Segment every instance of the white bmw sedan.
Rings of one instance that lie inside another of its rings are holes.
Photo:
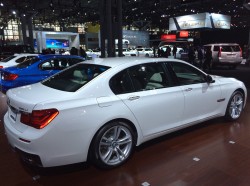
[[[235,79],[208,75],[195,67],[181,60],[157,58],[122,57],[124,58],[100,58],[90,61],[77,64],[39,83],[8,90],[7,95],[8,110],[4,118],[4,124],[7,137],[10,144],[19,153],[23,160],[39,166],[47,167],[71,164],[90,160],[100,168],[113,168],[126,162],[131,155],[135,146],[139,145],[146,141],[163,135],[201,122],[212,118],[224,116],[227,120],[235,120],[239,118],[246,103],[247,93],[245,86],[242,82]]]

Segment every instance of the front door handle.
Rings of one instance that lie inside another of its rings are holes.
[[[131,101],[139,99],[141,97],[139,96],[132,96],[127,99]]]

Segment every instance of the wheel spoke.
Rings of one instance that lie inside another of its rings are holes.
[[[126,144],[131,143],[132,140],[130,136],[126,136],[123,138],[118,140],[117,142],[119,145],[123,145]]]
[[[121,128],[118,126],[114,128],[114,140],[117,140],[118,139],[121,132]]]
[[[123,160],[125,157],[125,155],[123,151],[118,147],[116,149],[116,153],[119,158],[119,160]],[[122,157],[122,158],[121,159],[121,157]]]
[[[237,106],[242,104],[243,102],[243,100],[241,99],[237,101],[236,104]]]
[[[113,149],[109,148],[107,152],[102,156],[102,159],[106,162],[108,162],[110,159],[113,153]]]
[[[108,146],[112,143],[111,142],[108,138],[107,139],[104,135],[101,140],[100,145],[107,146]]]

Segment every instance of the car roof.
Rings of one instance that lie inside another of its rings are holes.
[[[85,59],[80,56],[74,55],[68,55],[54,54],[48,54],[44,55],[40,54],[39,56],[38,54],[38,58],[42,59],[55,58],[76,58],[83,59],[83,60]]]
[[[207,44],[203,46],[207,46],[218,45],[229,45],[227,46],[232,45],[240,45],[236,43],[215,43],[213,44]]]
[[[156,62],[177,61],[181,61],[176,59],[161,58],[157,58],[141,57],[109,57],[107,58],[95,58],[92,60],[85,61],[84,63],[100,65],[111,67],[114,67],[125,64],[135,64],[133,65],[144,63]]]
[[[31,55],[34,56],[38,56],[40,54],[30,53],[15,53],[14,56],[27,56]]]

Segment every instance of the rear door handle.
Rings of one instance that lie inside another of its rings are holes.
[[[132,96],[127,99],[131,101],[139,99],[141,97],[139,96]]]
[[[184,90],[188,92],[191,91],[192,89],[193,88],[188,88]]]

